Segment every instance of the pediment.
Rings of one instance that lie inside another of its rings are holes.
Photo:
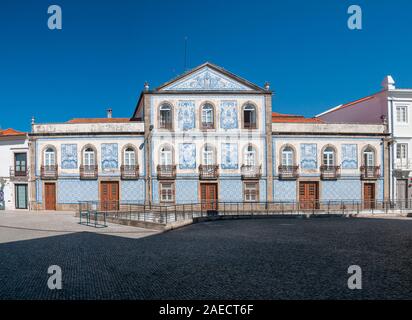
[[[216,67],[207,64],[185,74],[182,76],[158,88],[159,91],[251,91],[262,90],[261,88],[246,81],[223,70],[221,71]]]

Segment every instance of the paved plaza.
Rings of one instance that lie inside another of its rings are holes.
[[[107,228],[97,229],[80,225],[72,213],[30,213],[0,212],[0,299],[396,299],[412,299],[412,219],[312,218],[273,218],[254,220],[236,220],[199,223],[164,233],[125,226],[111,225]],[[62,268],[63,290],[50,290],[47,286],[48,275],[47,270],[50,265],[58,265]],[[359,265],[362,269],[362,290],[349,290],[347,286],[349,265]]]

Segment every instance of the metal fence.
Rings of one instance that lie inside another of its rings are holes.
[[[384,201],[329,200],[331,201],[311,201],[289,202],[212,202],[177,204],[141,204],[113,201],[91,201],[79,203],[79,216],[83,218],[89,216],[89,220],[96,220],[107,221],[105,219],[138,221],[165,224],[201,217],[220,216],[251,216],[278,215],[282,216],[311,215],[336,215],[379,214],[407,213],[412,211],[412,200]]]

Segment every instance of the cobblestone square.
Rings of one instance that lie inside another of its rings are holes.
[[[154,232],[142,229],[111,225],[102,232],[85,226],[73,227],[77,222],[73,216],[46,214],[30,217],[32,225],[37,220],[37,227],[28,228],[23,217],[8,213],[0,216],[0,299],[412,299],[412,221],[407,219],[317,218],[310,219],[274,218],[269,219],[220,221],[200,223],[163,233]],[[50,265],[58,265],[62,268],[63,290],[50,290],[47,286],[48,275],[47,270]],[[346,284],[349,276],[347,272],[349,265],[359,265],[362,269],[362,290],[350,290]],[[58,217],[71,232],[64,232],[59,228]],[[50,220],[52,231],[40,230],[49,224],[44,220]]]

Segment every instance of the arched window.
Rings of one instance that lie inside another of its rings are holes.
[[[247,166],[256,166],[256,152],[255,148],[251,145],[249,145],[245,148],[244,155],[244,164]]]
[[[203,105],[201,112],[201,122],[202,128],[207,129],[214,128],[214,108],[212,104],[208,103],[207,103]]]
[[[87,147],[84,151],[83,158],[83,165],[89,167],[95,166],[96,165],[96,161],[95,152],[91,147]]]
[[[282,166],[286,166],[286,167],[295,165],[294,164],[294,152],[292,148],[293,147],[287,146],[282,149],[281,156]]]
[[[375,150],[371,147],[369,146],[364,150],[363,155],[363,165],[368,167],[372,167],[375,166]]]
[[[243,109],[243,121],[244,123],[243,127],[247,129],[254,129],[257,127],[256,122],[256,108],[255,106],[251,104],[247,104]]]
[[[207,145],[203,148],[202,157],[202,164],[205,165],[214,165],[215,163],[215,158],[213,146]]]
[[[168,144],[167,146],[165,146],[161,147],[160,152],[160,165],[164,166],[167,165],[172,165],[173,163],[172,154],[173,156],[172,149]]]
[[[44,159],[44,165],[47,167],[55,166],[56,164],[56,154],[54,149],[49,147],[45,150]]]
[[[335,150],[331,147],[326,147],[323,152],[323,165],[327,167],[331,167],[335,166]]]
[[[170,105],[166,104],[162,104],[160,107],[159,112],[159,128],[170,129],[172,128],[172,108]]]
[[[125,149],[124,154],[124,165],[128,167],[131,167],[136,165],[136,154],[134,149],[130,147],[129,147]]]

